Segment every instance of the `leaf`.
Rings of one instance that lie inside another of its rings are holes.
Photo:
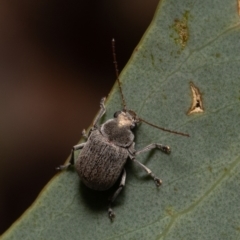
[[[162,0],[151,25],[134,52],[131,59],[120,76],[124,93],[128,107],[134,110],[143,118],[161,126],[190,134],[190,138],[159,131],[142,123],[136,132],[136,148],[140,149],[154,141],[171,146],[172,152],[169,156],[157,151],[139,155],[138,160],[146,165],[163,180],[163,184],[158,190],[150,178],[131,162],[127,163],[127,183],[124,190],[114,203],[116,218],[112,224],[107,217],[107,198],[113,191],[95,192],[88,189],[80,182],[75,171],[68,171],[57,174],[42,192],[37,200],[15,224],[2,236],[2,240],[13,239],[240,239],[240,233],[240,163],[240,78],[239,74],[240,64],[240,26],[236,0],[197,1],[189,0],[176,1],[170,0]],[[116,83],[107,101],[107,110],[104,121],[112,117],[113,113],[121,108],[120,95]],[[191,83],[199,90],[204,111],[200,113],[188,114],[192,104]]]

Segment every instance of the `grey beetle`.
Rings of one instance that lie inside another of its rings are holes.
[[[101,99],[100,104],[100,110],[93,123],[93,125],[88,134],[83,129],[83,135],[87,141],[83,143],[74,146],[72,149],[70,162],[57,168],[63,170],[74,164],[81,181],[88,187],[94,190],[101,191],[105,191],[112,187],[121,176],[120,183],[110,200],[108,211],[109,217],[112,221],[115,216],[111,206],[114,201],[125,185],[126,177],[126,171],[124,168],[126,162],[128,158],[138,164],[154,181],[157,187],[161,185],[162,180],[155,176],[153,172],[143,164],[136,160],[137,155],[156,148],[166,153],[170,153],[170,147],[157,143],[153,143],[140,150],[135,150],[134,135],[132,130],[139,122],[143,122],[156,128],[173,133],[185,136],[190,136],[187,134],[178,132],[159,127],[137,116],[135,112],[127,109],[120,82],[115,50],[115,41],[113,38],[112,43],[113,55],[117,80],[120,91],[123,104],[123,110],[115,113],[113,119],[110,119],[101,125],[99,125],[99,121],[105,113],[106,109],[104,104],[105,98]],[[74,151],[78,150],[82,149],[76,161],[74,161]]]

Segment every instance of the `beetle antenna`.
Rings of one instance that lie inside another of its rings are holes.
[[[175,131],[160,127],[149,122],[148,122],[145,120],[138,117],[139,120],[151,126],[161,130],[164,131],[171,133],[172,133],[188,137],[190,137],[190,136],[189,134]]]
[[[115,40],[113,37],[112,42],[112,49],[113,57],[113,61],[115,68],[116,75],[119,88],[122,100],[123,107],[123,111],[126,111],[127,109],[126,104],[123,93],[121,85],[119,78],[119,74],[118,65],[116,57],[115,44]]]

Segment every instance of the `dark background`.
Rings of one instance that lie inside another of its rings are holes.
[[[28,0],[0,0],[0,146],[0,234],[4,232],[32,203],[46,183],[56,174],[55,167],[64,162],[70,153],[71,147],[79,141],[82,129],[88,127],[99,108],[100,99],[108,94],[115,80],[115,73],[112,61],[111,42],[112,37],[116,38],[119,69],[123,68],[151,21],[159,0],[146,1],[142,0],[100,0],[96,1],[88,0],[71,0],[67,1],[55,0],[44,0],[40,1]]]

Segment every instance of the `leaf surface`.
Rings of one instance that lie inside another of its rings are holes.
[[[107,200],[112,191],[102,192],[91,191],[81,184],[75,171],[69,170],[56,175],[45,188],[35,202],[17,222],[2,236],[2,240],[13,239],[240,239],[240,233],[240,163],[240,74],[240,28],[236,0],[183,0],[179,1],[169,0],[161,0],[153,21],[120,76],[128,108],[134,110],[143,118],[155,124],[178,131],[189,133],[189,138],[160,131],[142,123],[136,131],[136,150],[154,142],[169,145],[173,151],[169,156],[157,150],[139,155],[138,160],[149,167],[158,176],[163,180],[163,184],[158,190],[151,179],[137,166],[130,162],[126,164],[127,174],[126,187],[113,205],[117,217],[112,224],[107,217]],[[104,121],[112,117],[114,112],[122,108],[119,91],[116,84],[107,100],[107,110]],[[198,88],[202,98],[203,112],[187,115],[192,103],[191,82]]]

